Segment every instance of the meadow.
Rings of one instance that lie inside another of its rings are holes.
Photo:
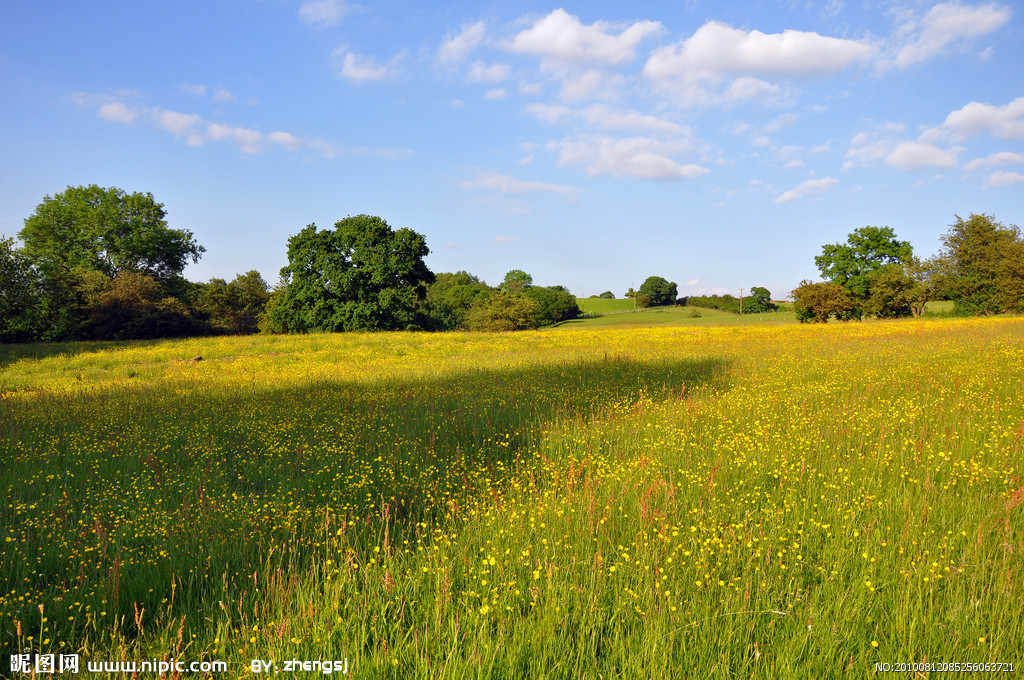
[[[582,326],[506,334],[410,333],[250,337],[0,347],[0,484],[6,499],[0,508],[0,629],[4,656],[15,650],[80,654],[85,659],[227,660],[231,677],[250,677],[252,659],[347,659],[349,675],[368,678],[567,678],[826,677],[871,674],[875,663],[1022,662],[1022,446],[1024,437],[1024,318],[1009,317],[804,325],[763,323],[606,328]]]

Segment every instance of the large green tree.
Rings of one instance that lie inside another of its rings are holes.
[[[518,269],[507,272],[502,283],[498,285],[500,290],[517,292],[530,288],[533,284],[533,277],[525,271]]]
[[[380,330],[420,329],[427,325],[421,306],[427,286],[435,278],[422,259],[430,252],[423,236],[408,228],[394,230],[379,216],[359,215],[338,221],[332,230],[320,230],[312,223],[288,241],[288,265],[281,270],[282,285],[268,305],[262,329],[280,332]]]
[[[476,276],[463,271],[452,273],[442,273],[437,275],[434,282],[428,287],[425,300],[432,330],[468,330],[468,315],[475,303],[489,295],[493,289]]]
[[[532,286],[523,291],[523,295],[534,300],[538,305],[542,325],[559,322],[577,317],[581,312],[575,298],[568,289],[563,286],[542,287],[538,286]]]
[[[649,296],[650,306],[670,305],[675,303],[678,295],[676,282],[668,282],[665,278],[658,276],[650,276],[644,281],[637,294]]]
[[[846,243],[827,244],[822,247],[822,254],[815,258],[815,263],[826,281],[843,286],[848,290],[857,305],[863,306],[869,295],[871,273],[886,265],[893,264],[901,264],[909,261],[913,254],[910,242],[898,240],[893,229],[889,227],[866,226],[855,230],[849,235]]]
[[[470,330],[478,331],[499,332],[534,329],[538,328],[543,322],[542,311],[537,301],[521,292],[500,290],[486,297],[481,297],[470,311],[468,317],[468,325]]]
[[[196,308],[207,316],[212,327],[217,332],[232,334],[250,334],[258,332],[258,322],[270,297],[269,286],[258,271],[252,270],[243,274],[238,274],[231,283],[215,277],[205,284],[199,284],[196,296]]]
[[[988,314],[1024,311],[1024,240],[1018,227],[1014,225],[1007,226],[1000,223],[992,216],[984,214],[970,214],[966,220],[958,215],[942,239],[944,247],[938,261],[939,285],[947,296],[954,301],[958,312],[970,314]]]
[[[129,194],[118,188],[102,188],[95,185],[68,188],[59,194],[45,197],[31,216],[26,219],[20,234],[26,255],[37,265],[65,271],[98,271],[111,278],[123,272],[137,272],[165,281],[179,277],[187,264],[198,260],[205,249],[195,241],[190,230],[168,228],[164,205],[156,202],[151,194],[137,192]]]
[[[794,308],[796,318],[802,323],[807,322],[826,323],[829,319],[834,317],[840,320],[849,319],[855,307],[855,301],[847,288],[839,284],[829,282],[815,283],[804,280],[798,288],[792,291],[791,295],[795,301]]]
[[[39,275],[31,265],[29,258],[15,245],[13,239],[0,237],[0,342],[29,342],[37,338],[41,323],[39,301],[42,286]]]

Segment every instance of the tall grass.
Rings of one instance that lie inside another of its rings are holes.
[[[691,327],[475,335],[388,334],[226,339],[120,345],[75,344],[49,356],[8,354],[1,378],[0,449],[3,453],[0,627],[5,650],[73,651],[91,659],[225,659],[234,676],[250,676],[250,659],[347,659],[355,677],[820,677],[871,672],[875,661],[1021,661],[1021,446],[1024,439],[1024,320],[990,319],[796,326]]]

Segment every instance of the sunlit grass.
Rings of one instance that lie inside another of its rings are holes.
[[[1021,446],[1024,441],[1024,320],[1009,318],[849,324],[586,329],[509,334],[361,334],[76,345],[8,350],[0,359],[0,449],[3,453],[0,625],[5,650],[77,651],[93,659],[226,659],[240,678],[254,658],[340,659],[359,677],[820,677],[871,672],[875,661],[1020,661]]]

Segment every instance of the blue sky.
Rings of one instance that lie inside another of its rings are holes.
[[[496,285],[510,268],[527,270],[540,285],[562,284],[581,296],[611,290],[618,296],[653,274],[678,282],[681,294],[735,292],[762,284],[781,299],[803,279],[816,277],[813,259],[822,247],[865,225],[890,226],[922,256],[933,254],[955,214],[989,212],[1005,223],[1021,224],[1024,188],[1024,6],[1005,2],[772,1],[752,2],[460,2],[252,0],[69,3],[0,1],[0,233],[13,236],[45,195],[90,183],[152,193],[167,208],[170,227],[190,229],[208,252],[185,272],[190,279],[228,278],[255,267],[273,284],[286,260],[287,239],[311,222],[325,228],[347,215],[366,213],[425,234],[434,272],[467,270]]]

